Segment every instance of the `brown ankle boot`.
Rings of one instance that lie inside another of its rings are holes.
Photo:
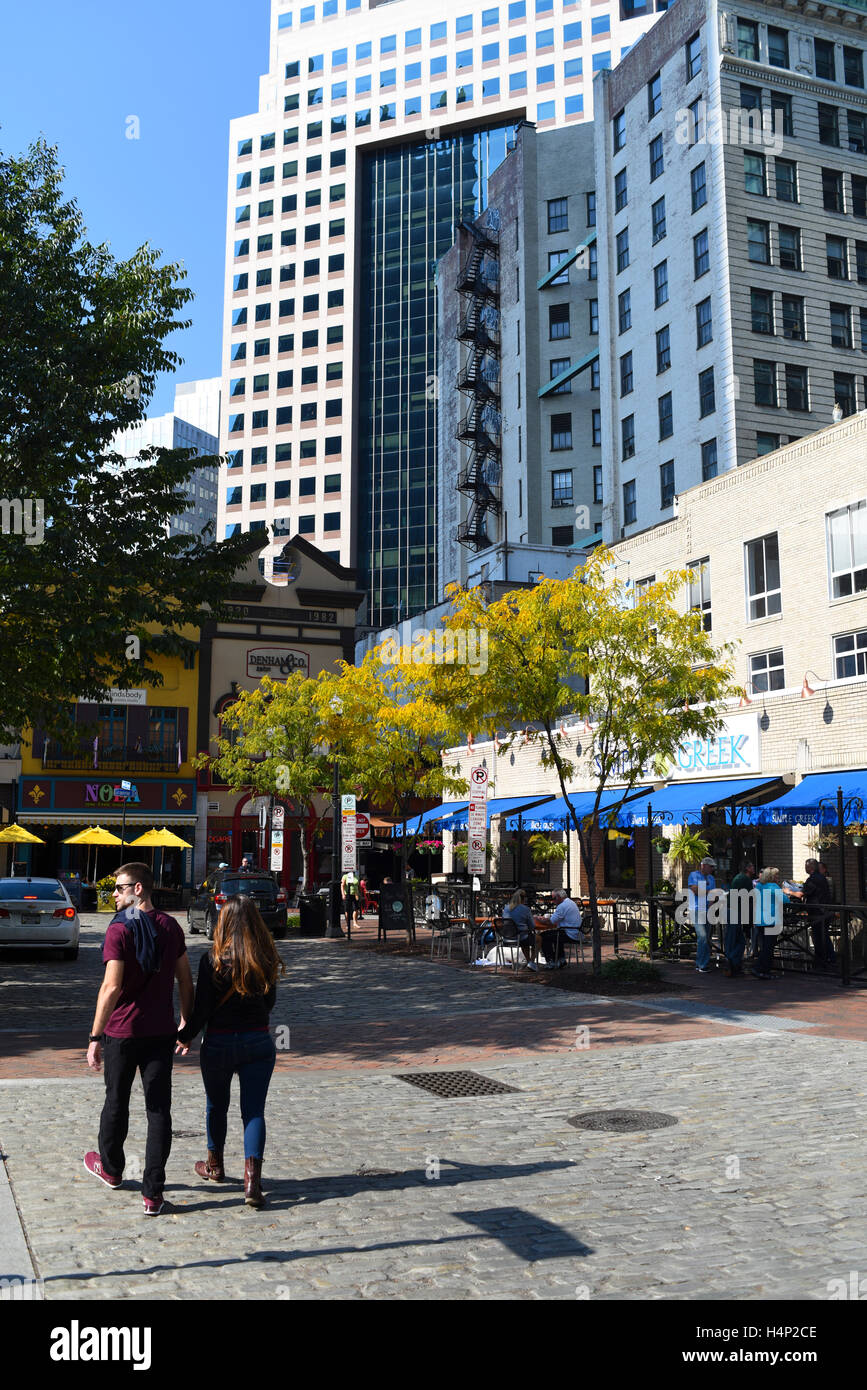
[[[259,1209],[265,1205],[265,1200],[261,1186],[261,1179],[262,1159],[248,1158],[245,1161],[245,1175],[244,1180],[245,1204]]]
[[[195,1167],[196,1174],[202,1178],[218,1181],[225,1181],[222,1152],[208,1150],[207,1160],[196,1162]]]

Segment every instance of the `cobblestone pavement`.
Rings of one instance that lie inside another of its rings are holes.
[[[0,1140],[11,1182],[47,1299],[347,1298],[825,1299],[829,1283],[863,1267],[867,1217],[862,1138],[867,1078],[862,1001],[795,981],[727,994],[720,981],[689,975],[690,994],[615,1001],[517,985],[509,980],[318,942],[282,944],[290,970],[274,1022],[290,1031],[269,1096],[265,1181],[271,1204],[258,1214],[242,1206],[240,1120],[232,1110],[225,1185],[202,1185],[191,1169],[204,1150],[204,1100],[194,1057],[177,1070],[167,1215],[145,1220],[136,1181],[112,1193],[85,1174],[80,1157],[95,1141],[103,1082],[81,1070],[81,1034],[89,1025],[100,966],[97,928],[88,926],[80,962],[0,963],[0,1029],[5,1081],[0,1082]],[[456,1065],[501,1080],[516,1091],[480,1098],[442,1099],[407,1084],[393,1072]],[[628,1133],[583,1131],[567,1123],[573,1116],[610,1108],[660,1111],[677,1119],[672,1127]],[[144,1107],[136,1085],[127,1150],[128,1170],[141,1164],[144,1150]]]

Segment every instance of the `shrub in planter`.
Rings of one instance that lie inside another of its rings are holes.
[[[661,979],[661,973],[658,967],[651,962],[628,957],[619,957],[603,963],[601,972],[604,979],[643,982],[655,981]]]

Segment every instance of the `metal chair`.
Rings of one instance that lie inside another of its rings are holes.
[[[571,958],[574,952],[576,966],[579,962],[583,965],[585,960],[584,951],[585,943],[583,939],[575,940],[562,932],[559,934],[558,949],[558,959],[559,957],[559,948],[561,941],[563,953],[568,966],[571,961]]]
[[[523,956],[519,932],[514,923],[509,919],[504,918],[492,923],[495,934],[496,950],[495,969],[499,971],[500,966],[506,966],[505,949],[510,947],[511,951],[510,966],[515,972],[522,967],[519,957]]]
[[[447,914],[443,912],[438,918],[424,923],[431,930],[431,960],[444,957],[450,960],[451,956],[453,939],[456,933],[463,935],[463,928],[455,928]]]

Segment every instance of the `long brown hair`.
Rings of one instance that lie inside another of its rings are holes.
[[[211,953],[213,972],[231,983],[236,993],[241,996],[266,994],[285,970],[271,935],[254,901],[246,895],[231,895],[221,909],[215,929]]]

